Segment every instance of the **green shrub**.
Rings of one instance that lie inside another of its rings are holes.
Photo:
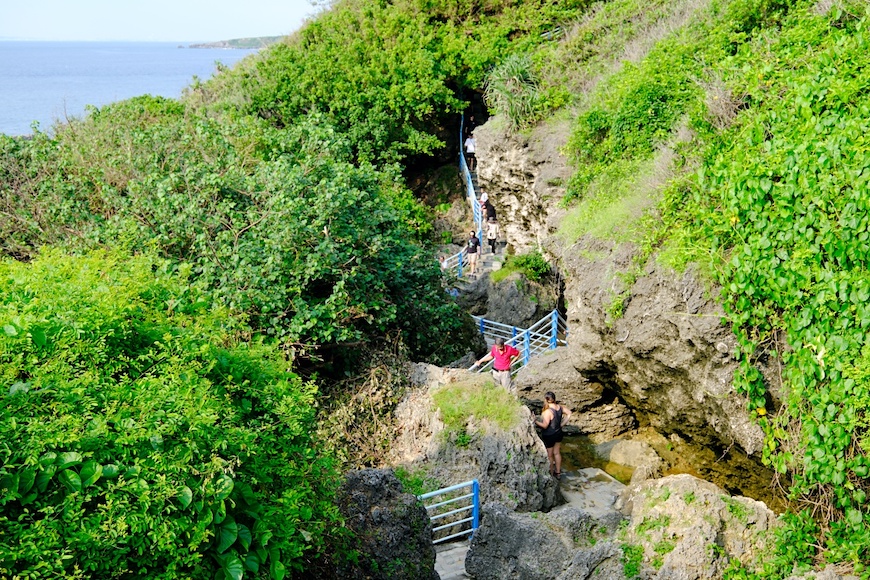
[[[472,416],[476,422],[486,421],[503,430],[508,430],[514,427],[519,421],[520,404],[514,396],[492,382],[490,377],[480,375],[467,381],[452,383],[441,388],[433,394],[433,399],[442,419],[450,433],[456,433],[459,440],[465,439],[467,443],[471,434],[467,430],[468,421]]]
[[[439,489],[441,486],[439,482],[431,476],[424,468],[406,467],[399,466],[394,469],[395,474],[401,483],[405,491],[417,496]]]
[[[799,512],[786,517],[786,531],[776,539],[776,556],[765,573],[791,573],[792,562],[806,568],[821,558],[831,562],[850,562],[859,570],[870,557],[867,495],[870,490],[870,468],[866,382],[870,360],[866,329],[870,322],[866,299],[870,296],[866,258],[868,247],[866,192],[870,159],[859,146],[870,129],[870,105],[862,72],[868,64],[868,35],[841,21],[838,8],[822,15],[808,3],[747,0],[731,3],[699,49],[731,56],[719,62],[717,71],[743,99],[744,107],[730,128],[718,133],[698,124],[706,143],[694,184],[669,202],[666,215],[680,215],[675,239],[712,264],[708,270],[720,287],[728,319],[739,341],[740,370],[735,373],[734,387],[748,399],[748,411],[766,433],[763,459],[791,481],[790,493]],[[782,385],[769,385],[756,365],[759,356],[781,356]],[[788,393],[773,416],[769,388]]]
[[[508,129],[514,131],[529,125],[536,120],[539,109],[539,94],[536,77],[532,71],[532,62],[528,56],[521,54],[515,54],[509,56],[488,74],[484,87],[486,102],[491,112],[502,115],[506,119]]]
[[[527,254],[512,256],[511,261],[515,267],[523,272],[529,280],[536,282],[540,281],[545,276],[551,272],[551,266],[539,252],[532,252]]]
[[[551,266],[539,252],[535,251],[527,254],[516,255],[508,257],[500,269],[495,271],[491,275],[493,282],[499,282],[515,272],[520,272],[529,280],[535,282],[539,282],[547,275],[551,273]]]
[[[79,258],[48,250],[29,264],[0,261],[0,442],[0,577],[61,577],[240,578],[244,573],[279,579],[322,551],[338,517],[330,501],[336,476],[330,461],[311,439],[316,389],[289,371],[280,351],[264,343],[240,341],[248,329],[209,299],[185,274],[156,259],[96,253]]]
[[[623,565],[623,571],[627,579],[633,579],[639,576],[641,572],[644,552],[642,547],[638,545],[627,544],[623,544],[621,561]]]
[[[321,117],[313,116],[282,132],[254,119],[221,122],[203,117],[170,115],[158,118],[134,103],[121,102],[96,111],[88,121],[72,124],[58,136],[59,144],[42,137],[27,145],[12,141],[7,150],[7,172],[0,191],[16,211],[0,215],[0,225],[11,229],[9,253],[21,254],[47,242],[77,248],[110,244],[139,251],[154,250],[172,260],[190,262],[194,278],[205,283],[213,299],[248,315],[253,328],[299,344],[335,344],[364,341],[398,329],[415,357],[434,361],[453,360],[465,350],[464,320],[457,305],[443,292],[438,265],[419,241],[431,228],[425,210],[397,180],[392,169],[380,171],[370,165],[350,163],[349,142]],[[419,315],[431,321],[430,325],[415,324]],[[20,191],[7,185],[24,183]]]
[[[217,84],[243,87],[244,109],[282,127],[291,126],[309,111],[319,110],[328,115],[338,129],[349,137],[356,159],[381,163],[398,162],[410,155],[429,154],[444,146],[439,133],[465,105],[457,96],[457,89],[479,89],[487,72],[506,55],[546,41],[540,34],[584,12],[589,0],[532,0],[523,2],[497,0],[481,5],[469,1],[429,0],[411,0],[400,2],[339,2],[304,27],[284,43],[267,48],[261,56],[231,73],[237,80],[220,79]]]

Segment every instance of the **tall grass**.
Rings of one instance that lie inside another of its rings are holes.
[[[502,63],[495,67],[487,77],[484,88],[486,102],[491,111],[503,116],[507,122],[509,130],[517,131],[537,120],[539,108],[540,96],[537,79],[533,72],[533,65],[529,56],[524,54],[514,54],[505,59]]]
[[[510,430],[519,423],[521,406],[516,398],[499,386],[497,387],[487,375],[472,376],[467,380],[446,385],[433,394],[433,399],[448,430],[452,432],[465,432],[470,421],[475,423],[488,422],[503,430]]]

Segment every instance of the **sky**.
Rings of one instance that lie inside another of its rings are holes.
[[[215,41],[249,37],[287,35],[300,27],[306,17],[315,13],[322,1],[301,0],[0,0],[0,40],[87,41],[167,41],[190,42]]]

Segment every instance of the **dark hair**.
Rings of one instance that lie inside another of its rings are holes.
[[[498,346],[502,346],[506,343],[505,342],[504,338],[500,337],[497,337],[495,340],[495,345]]]
[[[549,402],[556,402],[556,398],[555,394],[551,391],[545,394],[545,399]]]

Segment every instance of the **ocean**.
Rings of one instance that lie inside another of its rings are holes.
[[[194,75],[203,80],[215,73],[217,62],[230,66],[256,50],[230,49],[186,48],[187,44],[144,42],[38,42],[0,41],[0,132],[9,135],[24,135],[32,133],[31,124],[37,122],[41,131],[48,132],[56,120],[83,116],[87,105],[99,106],[145,94],[177,98],[181,96],[182,89],[191,84]]]

